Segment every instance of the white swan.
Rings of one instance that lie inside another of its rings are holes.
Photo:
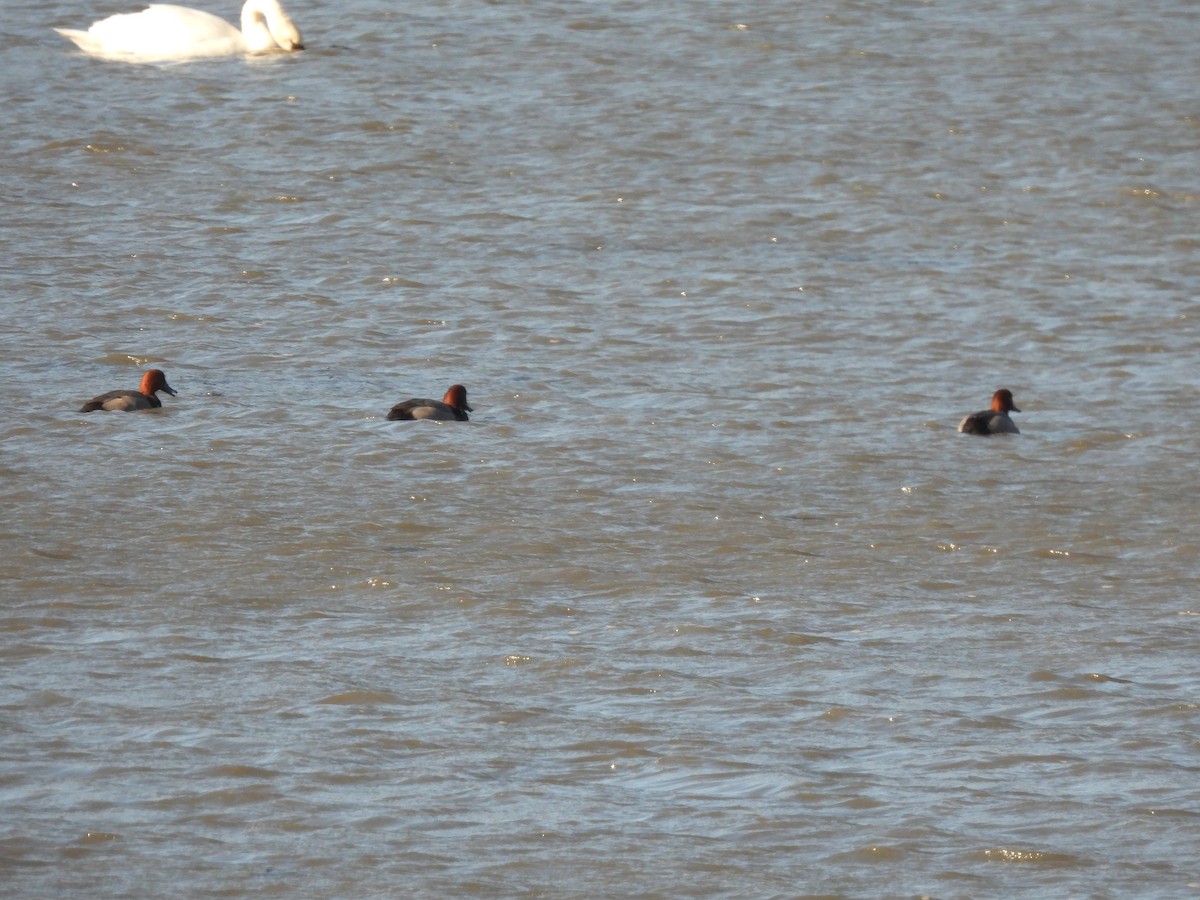
[[[71,29],[54,29],[86,53],[110,59],[138,62],[151,62],[262,53],[278,50],[290,51],[303,49],[301,35],[277,0],[246,0],[241,12],[241,31],[216,15],[199,10],[170,4],[152,4],[141,12],[114,15],[95,23],[86,31]]]

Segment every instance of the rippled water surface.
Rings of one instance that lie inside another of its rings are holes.
[[[719,896],[1180,897],[1200,891],[1200,744],[1196,362],[1200,355],[1199,18],[1186,0],[1067,2],[613,2],[288,3],[310,49],[287,57],[143,66],[89,60],[51,31],[131,8],[117,1],[15,0],[0,25],[1,373],[11,401],[1,419],[0,894],[17,897]],[[159,366],[179,393],[156,412],[79,414],[80,403]],[[475,411],[467,424],[386,422],[389,406],[465,383]],[[1002,386],[1015,392],[1021,436],[973,439],[954,427]]]

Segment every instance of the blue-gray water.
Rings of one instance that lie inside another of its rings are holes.
[[[0,305],[2,538],[0,664],[0,894],[16,897],[770,896],[1177,897],[1200,892],[1200,744],[1196,362],[1200,355],[1200,20],[1189,0],[996,2],[448,2],[431,6],[291,0],[309,50],[285,57],[137,67],[88,59],[52,31],[132,8],[119,0],[17,0],[0,21]],[[157,365],[180,393],[156,413],[79,415],[79,404]],[[439,396],[451,382],[466,383],[476,412],[468,425],[385,422],[387,408],[408,396]],[[953,430],[1003,385],[1015,392],[1021,436],[980,439]],[[205,6],[234,20],[236,2]]]

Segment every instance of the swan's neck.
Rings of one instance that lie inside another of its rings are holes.
[[[250,52],[264,52],[275,49],[293,50],[300,46],[299,32],[284,11],[278,0],[246,0],[241,12],[241,30]]]

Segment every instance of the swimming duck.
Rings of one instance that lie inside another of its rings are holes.
[[[96,397],[82,406],[80,412],[85,413],[98,410],[110,411],[115,410],[130,411],[159,408],[163,405],[155,393],[161,390],[175,397],[177,392],[168,385],[164,373],[158,369],[152,369],[144,373],[138,390],[114,390]]]
[[[410,399],[394,405],[386,417],[390,420],[414,420],[421,419],[469,421],[468,411],[473,411],[467,400],[467,393],[464,386],[456,384],[447,389],[442,401],[426,399]]]
[[[1020,411],[1014,404],[1012,392],[1006,389],[1001,389],[996,391],[992,398],[990,409],[971,414],[963,418],[957,429],[960,433],[987,435],[1002,433],[1018,434],[1019,430],[1007,413]]]
[[[300,33],[277,0],[246,0],[242,9],[240,30],[216,15],[204,11],[171,4],[152,4],[143,11],[114,15],[96,22],[86,31],[74,29],[54,29],[86,53],[104,58],[133,62],[162,62],[304,49]]]

